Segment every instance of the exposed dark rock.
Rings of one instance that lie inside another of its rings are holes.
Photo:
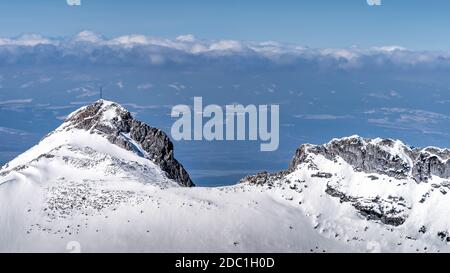
[[[333,175],[331,173],[321,172],[317,172],[316,174],[312,174],[311,177],[321,178],[325,178],[328,179],[332,177]]]
[[[446,241],[448,242],[450,241],[449,232],[447,231],[441,231],[437,233],[437,235],[442,241]]]
[[[425,234],[427,231],[427,230],[426,226],[422,226],[419,230],[419,233]]]
[[[140,155],[145,157],[152,161],[157,165],[166,173],[168,178],[172,179],[180,184],[180,185],[190,187],[194,185],[185,169],[174,157],[174,151],[173,144],[165,133],[159,129],[151,127],[144,123],[133,118],[130,112],[129,112],[117,104],[100,100],[93,104],[83,108],[68,117],[66,121],[67,125],[65,129],[75,128],[86,130],[90,132],[105,135],[108,140],[112,143],[128,150],[133,151]],[[137,143],[145,151],[145,155],[140,148],[133,143]]]
[[[286,171],[281,171],[283,172],[273,173],[263,172],[253,175],[247,176],[242,179],[241,179],[239,183],[246,183],[260,185],[273,185],[273,182],[277,181],[281,179],[286,175],[290,173]]]
[[[427,182],[429,178],[433,175],[443,178],[450,178],[450,151],[447,149],[430,148],[420,149],[412,149],[407,146],[402,144],[395,147],[396,142],[390,139],[386,139],[375,142],[370,139],[358,137],[350,137],[348,138],[336,139],[325,145],[314,145],[306,144],[298,148],[289,166],[289,170],[294,171],[301,163],[306,163],[310,164],[308,155],[312,154],[321,155],[330,160],[336,161],[338,156],[353,167],[357,171],[372,173],[384,174],[399,179],[413,178],[417,182]],[[393,149],[398,149],[398,152],[403,154],[411,160],[407,161],[397,155],[390,152]]]
[[[349,164],[353,166],[356,171],[361,171],[371,173],[376,173],[385,174],[397,178],[406,178],[410,168],[407,162],[404,162],[398,155],[394,156],[387,151],[382,147],[391,147],[394,145],[394,141],[390,140],[383,140],[376,144],[371,143],[368,139],[364,139],[359,137],[349,137],[351,138],[336,139],[325,145],[303,145],[296,151],[295,155],[290,164],[290,169],[295,169],[299,164],[304,163],[310,153],[315,154],[319,154],[330,160],[336,161],[338,155]],[[409,154],[409,150],[405,149],[405,152]]]
[[[415,158],[414,166],[412,170],[414,178],[418,181],[427,181],[433,175],[443,178],[450,178],[450,160],[449,162],[450,153],[447,149],[437,152],[437,149],[433,148],[428,148],[420,152],[416,150],[417,154]]]
[[[340,173],[334,174],[328,173],[326,169],[320,169],[315,161],[317,154],[340,165],[342,160],[349,164],[357,172],[367,173],[366,177],[375,183],[381,179],[377,174],[392,177],[388,182],[403,180],[397,186],[408,183],[407,178],[419,183],[427,183],[432,176],[436,176],[446,179],[450,178],[450,151],[446,149],[432,148],[421,149],[408,147],[399,141],[388,139],[368,139],[355,136],[339,139],[335,139],[325,145],[316,145],[306,144],[299,147],[290,163],[289,168],[285,171],[273,174],[267,172],[247,177],[240,181],[258,184],[266,184],[270,187],[274,185],[282,185],[285,181],[291,190],[295,190],[299,188],[286,182],[285,176],[297,170],[301,166],[302,170],[313,171],[310,177],[315,177],[327,179],[327,187],[325,191],[328,195],[338,198],[341,203],[348,201],[365,219],[379,221],[387,225],[398,226],[404,224],[408,217],[411,206],[402,196],[374,197],[365,197],[347,193],[340,182],[345,179]],[[430,185],[430,190],[422,195],[421,203],[426,202],[435,188],[445,195],[450,188],[450,182],[444,182]],[[419,231],[425,233],[425,229]],[[450,240],[450,236],[445,236]]]
[[[358,202],[352,204],[359,212],[360,214],[364,216],[369,220],[378,220],[385,224],[389,225],[398,226],[403,224],[406,220],[406,216],[402,215],[403,211],[402,209],[392,208],[388,210],[384,209],[383,203],[386,200],[370,200],[367,202],[362,202],[361,203],[359,199]]]
[[[346,202],[356,202],[357,200],[358,199],[351,196],[345,194],[332,187],[329,185],[327,185],[326,192],[328,194],[333,197],[339,198],[341,203]]]
[[[390,225],[397,226],[402,225],[405,221],[407,217],[404,213],[404,208],[405,206],[402,198],[391,198],[387,200],[379,198],[370,199],[370,200],[352,196],[346,194],[342,192],[328,184],[327,186],[326,193],[333,197],[339,198],[341,203],[347,202],[351,203],[354,208],[363,216],[367,219],[370,220],[380,221],[385,224]]]

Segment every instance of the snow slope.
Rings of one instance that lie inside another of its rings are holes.
[[[0,252],[68,252],[75,244],[84,252],[399,252],[446,252],[450,250],[447,244],[450,214],[447,179],[434,175],[420,183],[413,176],[413,166],[418,159],[412,157],[413,151],[399,141],[367,140],[355,136],[343,139],[337,139],[323,146],[305,145],[297,153],[289,170],[275,174],[261,174],[246,178],[238,185],[215,188],[184,187],[168,177],[166,172],[145,155],[147,149],[127,135],[122,138],[131,143],[133,150],[112,143],[108,135],[78,128],[67,121],[38,144],[0,169]],[[374,149],[384,160],[372,159],[378,163],[361,165],[376,171],[368,172],[354,167],[360,161],[349,156],[335,154],[336,146],[354,152],[362,148],[365,156]],[[120,107],[112,103],[101,101],[101,122],[114,127],[118,112],[103,109]],[[378,164],[393,161],[388,170],[382,170]],[[441,160],[445,159],[445,151],[441,150]],[[406,169],[392,170],[393,166]],[[427,147],[426,153],[435,151]]]

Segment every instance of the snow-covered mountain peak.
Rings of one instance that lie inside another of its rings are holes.
[[[133,118],[132,114],[119,104],[105,100],[100,100],[88,106],[82,108],[69,115],[65,122],[58,130],[71,130],[75,129],[84,130],[94,134],[98,134],[103,136],[108,139],[111,143],[135,153],[152,161],[160,167],[167,175],[171,179],[177,181],[180,185],[187,186],[194,186],[187,172],[179,162],[174,158],[173,145],[168,136],[159,129],[151,127],[144,123]]]
[[[449,204],[450,178],[450,153],[448,149],[429,147],[423,149],[409,147],[399,140],[387,139],[369,139],[356,136],[333,139],[324,145],[305,144],[298,148],[291,162],[289,169],[276,173],[262,173],[244,178],[241,183],[255,185],[279,192],[287,200],[298,204],[313,220],[315,227],[320,233],[340,238],[341,234],[346,234],[346,241],[364,242],[370,238],[378,238],[375,247],[390,245],[387,249],[401,249],[411,251],[427,251],[432,245],[434,250],[447,249],[450,241],[450,224],[446,208]],[[367,244],[368,249],[373,247]],[[353,232],[354,238],[350,237]],[[382,241],[380,235],[384,236]]]
[[[101,126],[108,127],[112,129],[119,129],[121,128],[116,128],[122,121],[128,119],[132,119],[131,113],[124,108],[120,105],[111,101],[101,99],[90,105],[82,107],[69,115],[68,116],[64,123],[60,128],[66,130],[74,128],[87,130],[90,131],[95,132],[95,130]]]
[[[136,163],[147,166],[151,165],[160,170],[162,175],[182,186],[194,186],[187,172],[183,167],[174,157],[174,147],[168,136],[159,129],[151,127],[144,123],[133,118],[130,112],[118,104],[110,101],[100,100],[90,105],[82,107],[69,115],[63,124],[44,138],[40,143],[4,166],[1,171],[4,173],[20,166],[25,166],[43,156],[50,154],[54,151],[60,151],[63,146],[70,151],[76,150],[81,151],[88,149],[112,157],[114,162],[123,161],[132,164]]]
[[[399,140],[377,138],[373,139],[364,138],[357,136],[352,136],[332,140],[324,145],[303,145],[297,150],[289,169],[294,169],[300,164],[307,160],[309,155],[321,155],[330,160],[334,161],[338,158],[342,159],[353,167],[357,171],[384,174],[394,178],[403,179],[411,178],[418,183],[425,182],[433,176],[444,178],[450,178],[450,150],[430,147],[422,149],[416,148],[412,148]]]
[[[14,159],[0,169],[0,252],[8,250],[34,250],[53,249],[64,250],[67,240],[85,240],[82,246],[91,245],[97,247],[96,239],[104,242],[103,246],[111,243],[111,239],[117,235],[116,230],[130,224],[132,217],[142,219],[145,211],[150,210],[149,217],[155,215],[159,208],[163,196],[169,192],[193,186],[188,174],[181,164],[174,158],[173,144],[165,133],[133,118],[131,114],[117,103],[101,100],[90,105],[83,107],[72,113],[62,125],[42,139],[38,144]],[[125,229],[128,237],[143,239],[142,235],[148,235],[148,217],[141,225],[137,224],[140,228]],[[115,219],[110,222],[104,222],[110,219]]]

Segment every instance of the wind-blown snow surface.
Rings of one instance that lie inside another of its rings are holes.
[[[427,252],[449,251],[447,244],[450,211],[445,179],[433,177],[428,183],[417,183],[411,179],[397,179],[384,175],[359,172],[342,159],[330,160],[321,155],[310,153],[307,160],[295,168],[266,183],[243,183],[233,186],[214,188],[193,188],[183,187],[166,177],[159,167],[136,151],[128,151],[109,142],[104,136],[77,129],[64,130],[68,124],[64,124],[34,147],[0,169],[0,252],[65,252],[69,242],[79,242],[83,252],[346,252],[414,251]],[[398,226],[367,218],[359,212],[351,202],[346,202],[330,193],[329,188],[369,205],[375,200],[395,200],[381,203],[385,211],[395,208],[400,216],[405,215],[406,221]],[[398,143],[388,152],[393,155],[406,156],[399,147],[404,144]],[[105,115],[106,122],[115,115]]]

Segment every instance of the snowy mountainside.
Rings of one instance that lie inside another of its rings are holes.
[[[60,127],[46,137],[37,145],[10,162],[0,170],[0,252],[65,252],[75,241],[83,252],[347,252],[449,252],[450,235],[449,184],[449,150],[430,147],[423,149],[411,148],[397,140],[383,139],[367,139],[355,136],[333,140],[323,145],[304,144],[296,151],[288,169],[277,173],[262,173],[247,177],[234,186],[211,188],[194,187],[187,173],[174,157],[172,143],[163,132],[133,119],[129,113],[118,104],[102,100],[73,112]]]
[[[377,251],[437,251],[448,251],[450,240],[449,233],[450,225],[448,208],[450,201],[448,193],[450,190],[449,163],[450,150],[433,147],[422,149],[408,147],[399,140],[383,139],[367,139],[356,136],[335,139],[324,145],[303,145],[297,150],[288,170],[275,174],[263,173],[245,178],[240,182],[253,184],[272,189],[285,189],[287,199],[297,203],[307,214],[316,216],[315,227],[320,234],[349,242],[367,242],[367,246]]]
[[[133,189],[140,186],[147,190],[185,186],[194,186],[188,174],[180,164],[173,158],[173,145],[163,132],[133,119],[130,113],[117,104],[102,100],[93,104],[82,108],[71,114],[61,126],[49,134],[36,145],[7,164],[0,169],[0,251],[36,251],[45,248],[43,243],[37,248],[30,247],[35,241],[20,241],[21,235],[26,234],[30,239],[33,231],[46,240],[49,235],[62,240],[67,236],[73,235],[82,225],[78,223],[76,229],[70,223],[65,223],[65,227],[55,228],[65,221],[72,222],[74,217],[89,216],[96,218],[106,210],[114,210],[121,206],[141,204],[149,195]],[[49,249],[55,247],[50,244]]]
[[[159,172],[159,176],[173,180],[183,186],[190,186],[194,185],[182,165],[174,158],[173,145],[165,133],[158,129],[149,126],[132,118],[131,114],[118,104],[104,100],[100,100],[95,103],[81,108],[68,116],[65,122],[54,131],[47,135],[40,143],[11,161],[0,169],[0,176],[4,176],[17,169],[29,168],[31,163],[46,159],[50,160],[59,154],[62,160],[69,164],[73,164],[77,173],[80,168],[91,167],[103,161],[96,157],[109,156],[109,158],[102,157],[112,167],[122,166],[124,169],[128,163],[132,165],[137,164],[154,172]],[[75,162],[70,157],[73,152],[75,157],[85,153],[85,162]],[[68,154],[61,153],[53,154],[63,148]],[[98,171],[103,172],[108,169],[100,167]],[[134,166],[127,166],[131,170]]]

